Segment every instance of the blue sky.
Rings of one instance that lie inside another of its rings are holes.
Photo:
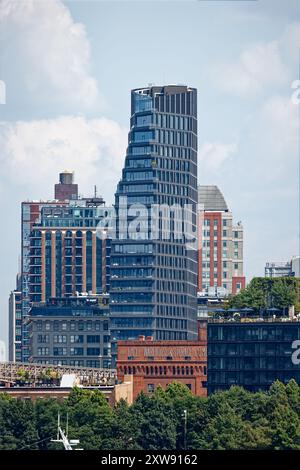
[[[6,83],[6,105],[0,105],[0,205],[2,220],[0,252],[1,261],[0,339],[6,338],[8,294],[14,286],[20,248],[20,200],[51,198],[58,172],[66,168],[74,170],[82,194],[91,194],[95,183],[107,201],[112,204],[115,187],[120,177],[125,153],[130,111],[130,89],[149,84],[185,83],[198,88],[199,114],[199,183],[219,185],[237,221],[242,220],[245,230],[245,272],[248,279],[255,275],[262,275],[266,260],[286,260],[299,253],[299,171],[298,166],[299,144],[299,108],[291,99],[293,81],[299,78],[300,8],[298,0],[224,1],[180,1],[166,0],[112,1],[2,0],[0,7],[0,79]]]

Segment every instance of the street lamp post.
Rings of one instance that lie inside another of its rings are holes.
[[[184,425],[184,450],[188,449],[187,448],[187,410],[185,409],[184,408],[183,413],[182,417],[183,415]]]

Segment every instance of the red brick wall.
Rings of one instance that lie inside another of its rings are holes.
[[[151,340],[125,341],[118,342],[117,375],[121,382],[126,374],[133,374],[133,398],[135,399],[142,390],[145,393],[149,393],[148,385],[153,385],[156,389],[159,385],[164,388],[169,384],[173,382],[177,382],[189,385],[193,393],[200,396],[206,396],[207,348],[207,342],[203,334],[203,340],[194,342],[190,341],[155,341]]]
[[[232,277],[232,293],[235,294],[237,293],[237,284],[240,283],[241,285],[241,287],[243,290],[246,286],[246,281],[245,276],[235,276],[237,277]]]

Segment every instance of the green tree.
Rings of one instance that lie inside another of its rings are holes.
[[[161,397],[157,396],[149,397],[142,393],[141,393],[132,406],[134,414],[136,414],[139,425],[139,430],[137,439],[137,443],[140,448],[148,450],[170,450],[176,448],[176,416],[171,405],[165,402]]]

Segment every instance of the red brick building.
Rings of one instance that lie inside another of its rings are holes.
[[[207,366],[207,340],[205,328],[199,328],[200,335],[198,341],[154,341],[152,337],[139,336],[139,340],[118,341],[117,375],[119,380],[123,381],[124,375],[133,374],[133,399],[135,399],[141,391],[148,394],[153,392],[159,385],[165,388],[169,384],[173,382],[178,382],[187,385],[195,395],[202,396],[206,396]]]
[[[219,295],[224,296],[232,293],[234,294],[245,287],[245,277],[243,273],[243,227],[241,222],[234,223],[232,214],[228,207],[223,195],[217,186],[198,186],[198,213],[199,235],[198,266],[198,291],[207,295]]]

